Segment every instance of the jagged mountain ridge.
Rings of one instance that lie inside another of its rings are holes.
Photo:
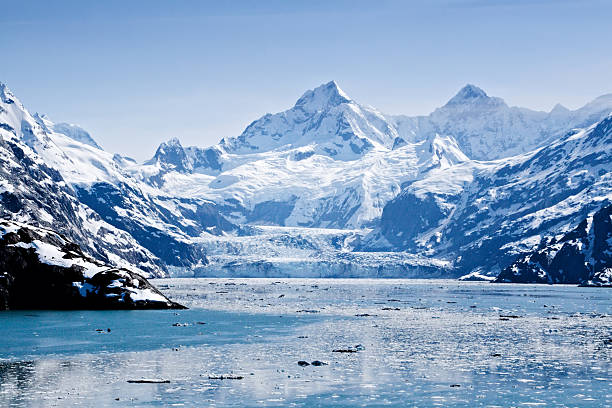
[[[454,137],[462,151],[473,160],[494,160],[529,152],[554,140],[573,128],[584,128],[606,117],[612,110],[612,94],[604,95],[576,110],[572,111],[557,104],[550,112],[541,112],[519,107],[510,107],[501,98],[489,96],[477,86],[468,84],[444,105],[427,116],[412,117],[402,116],[395,116],[396,125],[406,139],[413,137],[418,140],[431,133],[437,133]]]
[[[507,106],[502,99],[489,96],[475,85],[466,85],[446,104],[426,117],[389,116],[356,103],[333,81],[306,92],[291,109],[277,114],[268,114],[250,124],[240,136],[225,138],[217,145],[207,148],[183,147],[177,138],[160,145],[154,157],[142,166],[132,166],[135,175],[152,185],[185,197],[205,197],[218,203],[234,222],[313,227],[356,228],[374,225],[382,213],[383,206],[398,194],[404,184],[414,182],[438,166],[447,167],[473,159],[505,157],[530,151],[577,125],[599,120],[612,110],[612,98],[602,97],[574,112],[557,107],[548,113]]]

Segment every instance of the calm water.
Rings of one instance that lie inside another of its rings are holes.
[[[612,292],[606,289],[528,285],[502,285],[449,281],[377,280],[176,279],[155,281],[165,293],[192,309],[184,311],[0,312],[0,406],[294,406],[594,406],[612,406]],[[126,381],[145,378],[169,380],[162,384],[131,384]],[[327,362],[324,366],[298,366],[299,360]],[[336,353],[335,349],[359,350],[353,353]],[[238,379],[210,379],[222,375]]]

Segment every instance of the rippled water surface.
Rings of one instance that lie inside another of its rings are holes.
[[[506,285],[449,281],[381,280],[172,279],[153,282],[174,299],[190,307],[184,311],[113,311],[81,312],[25,311],[0,313],[0,406],[305,406],[612,406],[612,291],[605,289],[564,286]],[[154,384],[127,383],[140,378],[170,381]],[[298,366],[298,362],[323,361],[321,366]]]

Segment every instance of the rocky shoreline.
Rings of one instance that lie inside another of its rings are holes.
[[[79,245],[69,241],[64,236],[50,230],[7,220],[0,220],[0,310],[25,309],[184,309],[185,307],[168,299],[140,274],[126,268],[112,266],[96,260],[84,253]]]

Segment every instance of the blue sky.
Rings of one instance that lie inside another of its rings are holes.
[[[247,124],[266,113],[288,109],[305,90],[333,79],[354,99],[387,113],[426,114],[444,103],[466,83],[474,83],[492,95],[503,97],[509,104],[549,111],[557,101],[573,109],[604,93],[612,93],[612,55],[610,51],[612,2],[601,0],[559,1],[543,0],[318,1],[96,1],[0,1],[1,51],[0,81],[5,82],[30,110],[48,114],[52,120],[74,122],[86,128],[107,151],[124,153],[140,160],[150,157],[160,142],[176,136],[186,145],[207,146],[226,136],[239,135]]]

